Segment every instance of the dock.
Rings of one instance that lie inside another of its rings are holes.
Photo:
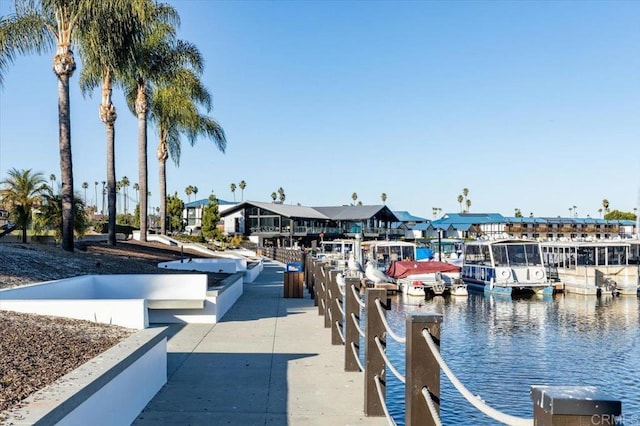
[[[362,373],[344,371],[344,346],[331,346],[331,331],[323,326],[323,320],[306,290],[303,298],[283,298],[283,279],[284,265],[265,258],[265,269],[253,283],[244,283],[244,294],[217,324],[173,324],[168,327],[168,381],[139,415],[134,425],[212,425],[384,425],[388,424],[384,417],[365,417],[364,412],[364,386]]]

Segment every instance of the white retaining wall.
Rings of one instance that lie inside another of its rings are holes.
[[[2,413],[7,415],[6,424],[106,425],[131,424],[149,402],[167,381],[167,341],[164,328],[154,328],[141,331],[84,364],[45,388],[31,395],[18,408]]]

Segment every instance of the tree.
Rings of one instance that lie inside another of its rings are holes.
[[[198,191],[198,187],[194,185],[192,190],[194,195],[194,201],[197,200],[197,196],[196,198]]]
[[[469,189],[467,188],[463,188],[462,193],[463,197],[464,195],[465,204],[466,206],[466,201],[469,193]]]
[[[12,168],[8,173],[8,177],[1,182],[5,187],[4,200],[10,205],[10,213],[15,224],[22,229],[22,242],[27,243],[27,228],[31,221],[33,207],[40,201],[42,193],[47,189],[46,181],[40,172],[33,173],[31,169],[23,170],[19,170]]]
[[[381,199],[383,203],[384,204],[385,204],[387,199],[387,195],[386,193],[382,193],[381,195]]]
[[[598,209],[599,216],[601,219],[602,215],[603,209],[601,208]]]
[[[82,183],[82,187],[84,191],[84,203],[85,207],[87,205],[86,198],[86,191],[88,188],[88,181],[87,183],[86,181]]]
[[[241,191],[241,201],[243,201],[243,194],[244,190],[246,187],[247,186],[245,181],[243,180],[241,180],[239,184],[239,187]],[[235,202],[235,199],[234,200]]]
[[[518,218],[522,218],[523,216],[520,209],[519,208],[515,208],[515,217]]]
[[[459,203],[460,207],[460,212],[463,212],[463,209],[462,204],[464,200],[463,196],[461,195],[460,194],[457,198],[457,202]]]
[[[466,199],[465,204],[467,208],[466,211],[466,213],[469,213],[470,211],[471,201],[470,199]]]
[[[123,176],[121,180],[121,186],[123,190],[123,198],[124,202],[123,205],[124,213],[126,216],[127,212],[128,192],[128,188],[130,184],[130,182],[127,176]]]
[[[98,185],[98,181],[94,181],[95,198],[94,199],[95,203],[94,204],[94,214],[97,214],[98,206],[97,207],[98,197],[98,193],[97,189]]]
[[[286,197],[285,198],[285,193],[283,188],[281,187],[277,190],[278,194],[278,197],[280,202],[282,203],[284,202]]]
[[[44,192],[42,198],[42,204],[39,208],[40,213],[37,217],[35,223],[36,229],[40,230],[45,227],[53,229],[55,241],[60,241],[62,237],[62,198],[60,194],[55,194],[49,190]],[[89,224],[85,208],[81,198],[77,194],[74,198],[74,235],[79,238],[84,235]]]
[[[50,174],[49,178],[51,182],[51,190],[54,191],[55,191],[54,184],[55,180],[56,182],[56,178],[55,174]]]
[[[150,90],[154,83],[166,74],[167,67],[171,66],[175,61],[166,54],[166,49],[162,48],[164,41],[175,36],[175,28],[179,23],[179,17],[175,9],[164,3],[153,3],[152,10],[147,14],[148,18],[145,22],[144,29],[141,33],[141,41],[135,45],[134,60],[126,70],[125,89],[128,107],[138,120],[138,180],[140,187],[140,237],[142,241],[146,241],[148,223],[147,216],[149,194],[148,182],[147,145],[148,147],[147,127],[150,109]],[[166,186],[160,192],[162,204],[166,198]]]
[[[208,113],[211,107],[211,96],[199,79],[199,63],[178,70],[176,78],[168,82],[157,85],[154,91],[151,116],[152,121],[156,124],[160,138],[157,154],[159,164],[161,196],[161,211],[164,207],[164,198],[161,190],[166,187],[166,162],[170,154],[175,166],[179,165],[182,138],[184,135],[193,147],[198,137],[203,136],[213,141],[220,151],[224,152],[226,148],[226,139],[223,129],[215,120],[201,112],[199,108],[205,108]]]
[[[603,199],[602,201],[602,205],[604,209],[605,215],[605,219],[606,217],[606,213],[610,212],[609,211],[609,201],[607,199]]]
[[[276,201],[277,197],[277,196],[276,192],[272,192],[271,197],[274,203]]]
[[[234,203],[235,201],[235,195],[236,185],[235,183],[231,183],[230,188],[231,191],[233,195]]]
[[[90,8],[94,19],[89,20],[80,33],[80,55],[84,61],[80,80],[80,85],[83,95],[91,94],[94,89],[100,87],[101,97],[98,109],[100,119],[105,125],[107,156],[108,239],[109,244],[116,245],[116,194],[115,155],[115,124],[117,117],[116,109],[112,101],[112,90],[114,86],[122,85],[129,69],[133,66],[135,45],[139,42],[143,27],[153,4],[147,0],[111,1],[98,2]],[[128,183],[123,182],[124,194],[124,214],[127,214]],[[140,236],[144,241],[146,232]]]
[[[216,228],[220,220],[219,207],[217,197],[213,194],[211,194],[208,199],[208,204],[204,207],[203,211],[202,222],[202,235],[206,238],[210,240],[220,236],[220,231]]]
[[[353,201],[354,205],[355,204],[358,197],[358,194],[355,192],[354,192],[351,197]]]
[[[138,183],[134,183],[132,187],[134,190],[136,194],[136,204],[140,203],[139,202],[139,193],[140,187]]]
[[[635,213],[629,212],[624,212],[616,209],[612,211],[611,211],[606,214],[605,213],[604,219],[609,220],[636,220],[637,217]]]
[[[167,214],[169,221],[170,230],[175,231],[183,231],[183,222],[182,217],[185,206],[184,202],[178,197],[177,191],[175,191],[173,196],[169,195],[167,197]]]

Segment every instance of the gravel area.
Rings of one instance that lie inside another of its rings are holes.
[[[3,411],[15,406],[32,393],[46,386],[135,332],[122,327],[99,324],[92,322],[45,316],[0,311],[0,423]],[[56,246],[36,243],[24,244],[0,244],[0,288],[9,288],[31,283],[89,274],[144,273],[177,273],[156,267],[159,262],[178,260],[184,257],[204,257],[201,253],[186,251],[182,253],[180,247],[172,247],[158,243],[144,243],[128,241],[119,243],[114,247],[101,243],[77,243],[75,253],[69,253]],[[228,274],[210,274],[210,282],[224,278]]]

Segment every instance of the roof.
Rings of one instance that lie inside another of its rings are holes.
[[[206,198],[204,199],[197,200],[185,204],[185,208],[192,208],[204,206],[208,205],[210,199]],[[218,204],[221,205],[230,205],[239,204],[236,202],[232,202],[220,199],[218,199]]]
[[[428,222],[428,219],[416,216],[411,215],[408,211],[393,211],[393,212],[400,222],[408,222],[423,223]]]
[[[368,205],[358,206],[346,205],[344,206],[314,207],[312,208],[322,213],[327,217],[333,220],[364,220],[376,216],[382,216],[382,219],[392,222],[398,222],[399,220],[391,210],[385,205]]]

